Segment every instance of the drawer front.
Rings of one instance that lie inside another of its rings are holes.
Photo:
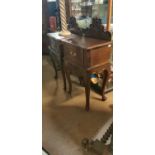
[[[111,57],[112,51],[112,44],[108,44],[108,45],[94,49],[90,50],[88,54],[89,56],[88,55],[89,61],[88,59],[89,64],[87,65],[91,66],[103,64],[109,62]]]
[[[76,64],[83,65],[83,50],[82,49],[71,45],[65,44],[64,45],[64,61],[66,59],[68,61]]]

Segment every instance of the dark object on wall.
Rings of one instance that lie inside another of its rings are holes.
[[[56,30],[60,30],[61,29],[60,14],[59,10],[60,12],[59,7],[59,1],[57,0],[54,2],[48,2],[48,11],[50,18],[52,16],[53,18],[53,15],[56,19]],[[52,31],[53,33],[53,30]]]
[[[90,28],[87,28],[86,31],[85,36],[87,37],[91,37],[101,39],[110,41],[111,39],[111,33],[109,31],[105,31],[104,26],[102,24],[101,19],[97,18],[93,18],[92,20],[92,24],[90,24]]]
[[[108,4],[108,0],[104,0],[103,3],[104,4]]]
[[[72,17],[69,18],[69,22],[68,27],[71,33],[80,35],[81,36],[83,34],[82,29],[79,28],[77,23],[76,22],[76,18],[72,16]]]
[[[56,21],[56,17],[54,16],[50,16],[49,18],[49,22],[50,30],[51,32],[55,32],[57,29]]]
[[[85,35],[83,36],[88,37],[100,39],[110,41],[111,39],[111,34],[110,32],[105,30],[104,27],[101,22],[101,19],[97,18],[93,18],[92,20],[92,24],[90,24],[90,27],[85,29],[79,28],[77,23],[76,22],[76,18],[74,17],[70,17],[69,24],[69,29],[72,33],[80,35]]]
[[[47,24],[49,23],[48,20],[48,8],[47,1],[46,0],[42,0],[42,53],[44,54],[48,54],[48,39],[46,33],[47,35],[49,25]]]

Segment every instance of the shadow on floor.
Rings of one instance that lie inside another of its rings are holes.
[[[112,117],[112,109],[110,106],[112,102],[112,93],[107,94],[108,100],[104,102],[98,99],[102,98],[93,92],[91,92],[90,105],[90,109],[89,113],[84,110],[85,105],[85,101],[84,88],[77,85],[76,80],[73,84],[73,91],[72,96],[63,91],[63,83],[62,79],[61,74],[58,80],[54,79],[53,69],[52,67],[45,58],[43,64],[43,71],[42,94],[43,101],[42,114],[42,131],[43,147],[52,155],[94,155],[84,151],[81,146],[81,140],[84,138],[94,138],[110,117]]]

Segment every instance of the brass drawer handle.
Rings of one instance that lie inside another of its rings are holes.
[[[110,44],[108,45],[109,49],[112,45]]]
[[[70,55],[75,56],[77,55],[76,52],[70,51]]]

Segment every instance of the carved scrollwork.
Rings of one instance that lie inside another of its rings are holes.
[[[68,27],[71,33],[81,35],[83,34],[82,29],[79,28],[77,23],[76,22],[76,18],[74,17],[70,17]]]
[[[111,33],[108,31],[106,31],[101,21],[101,19],[97,18],[93,18],[92,20],[92,24],[90,24],[90,27],[85,29],[79,28],[78,23],[77,25],[76,18],[74,17],[70,17],[69,22],[69,29],[72,33],[80,35],[84,35],[85,37],[89,37],[93,38],[106,40],[109,41],[111,40]]]

